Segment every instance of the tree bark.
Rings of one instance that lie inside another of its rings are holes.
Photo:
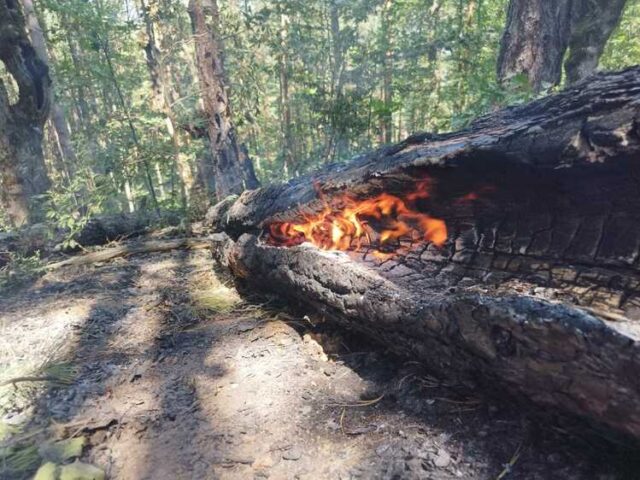
[[[50,117],[51,123],[55,131],[62,155],[62,159],[65,169],[62,173],[67,175],[67,179],[73,176],[78,162],[72,142],[64,111],[52,95],[50,101]],[[45,35],[36,14],[32,0],[22,0],[27,24],[30,36],[34,49],[43,62],[49,65],[50,57],[46,44]]]
[[[381,143],[388,144],[393,141],[393,52],[392,48],[393,40],[391,29],[391,22],[390,13],[392,6],[392,0],[385,0],[382,9],[382,28],[381,35],[384,46],[382,71],[383,75],[382,94],[382,98],[384,105],[384,113],[381,120]]]
[[[215,229],[225,232],[214,236],[214,256],[245,286],[286,297],[389,346],[394,351],[421,361],[447,379],[478,383],[492,390],[502,388],[538,403],[580,416],[628,436],[640,438],[640,384],[635,373],[640,367],[640,212],[640,70],[640,66],[620,73],[597,76],[555,96],[481,118],[464,131],[442,135],[418,134],[401,143],[357,158],[346,167],[323,170],[314,176],[245,193],[236,200],[220,204],[211,216]],[[298,221],[322,209],[345,193],[364,198],[384,193],[408,192],[425,179],[429,180],[428,214],[445,221],[450,236],[443,246],[403,239],[382,259],[368,249],[344,252],[323,251],[307,243],[290,247],[274,244],[268,233],[272,223]]]
[[[42,152],[43,127],[49,112],[51,93],[51,83],[47,66],[37,54],[26,33],[24,15],[18,2],[3,0],[0,4],[0,59],[19,87],[19,99],[15,104],[11,104],[4,84],[0,79],[0,163],[2,190],[1,200],[12,224],[17,227],[37,220],[42,213],[37,196],[44,194],[50,186]]]
[[[155,110],[164,114],[168,132],[170,136],[173,150],[174,165],[179,175],[180,198],[184,209],[188,208],[189,200],[189,192],[193,184],[193,176],[188,165],[182,159],[180,153],[180,141],[176,127],[175,115],[171,106],[167,84],[167,74],[166,69],[161,63],[159,57],[161,52],[156,39],[156,31],[150,11],[144,0],[140,0],[140,5],[145,24],[147,36],[147,43],[144,48],[152,86],[153,98],[153,105]]]
[[[281,138],[285,179],[292,175],[297,175],[296,169],[294,164],[295,154],[292,131],[291,118],[291,111],[289,89],[289,79],[288,38],[288,25],[289,21],[288,16],[280,11],[279,14],[280,19],[279,42],[280,51],[278,57],[279,81],[279,99],[281,130]]]
[[[189,7],[195,39],[197,63],[202,96],[207,117],[207,125],[216,173],[216,193],[219,200],[229,195],[239,193],[246,189],[256,188],[259,184],[254,172],[252,163],[244,146],[238,143],[226,83],[223,60],[223,48],[219,30],[220,26],[218,9],[216,0],[190,0]]]
[[[560,82],[562,73],[562,63],[569,40],[569,34],[571,14],[571,0],[512,0],[509,5],[505,30],[501,42],[498,60],[498,77],[502,82],[518,74],[526,74],[533,90],[539,92],[546,86],[556,85]]]
[[[569,56],[565,64],[568,84],[572,84],[590,76],[596,71],[599,60],[610,36],[619,22],[627,0],[581,0],[573,2],[572,6],[571,37],[569,44]]]
[[[507,22],[500,46],[498,61],[498,78],[503,82],[519,74],[526,75],[533,90],[539,92],[548,87],[559,84],[562,76],[563,59],[569,46],[570,54],[566,64],[567,80],[570,85],[593,74],[609,37],[619,20],[626,0],[511,0],[507,15]]]

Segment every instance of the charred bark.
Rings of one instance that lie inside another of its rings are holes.
[[[0,4],[0,60],[19,88],[19,97],[16,103],[11,103],[6,87],[0,78],[0,167],[1,199],[11,222],[16,226],[35,221],[41,213],[36,198],[47,191],[50,185],[44,161],[42,148],[43,128],[49,112],[51,93],[51,82],[46,64],[37,54],[28,37],[25,27],[25,19],[18,1],[3,1]]]
[[[451,379],[475,379],[493,390],[499,386],[543,405],[556,407],[636,438],[640,437],[640,382],[634,372],[640,367],[640,127],[640,71],[640,67],[614,74],[603,74],[555,96],[483,117],[463,132],[442,135],[418,134],[399,144],[356,159],[346,166],[329,168],[312,177],[249,192],[218,206],[211,216],[219,233],[214,240],[215,257],[245,286],[278,294],[302,303],[385,344],[397,352],[423,361],[429,368]],[[367,250],[341,252],[323,251],[307,243],[293,247],[277,246],[268,240],[269,225],[312,214],[346,191],[364,199],[383,192],[394,194],[408,191],[426,177],[432,185],[423,207],[432,215],[445,221],[450,236],[444,246],[405,240],[386,248],[390,256],[377,257]],[[318,188],[326,199],[318,199]]]

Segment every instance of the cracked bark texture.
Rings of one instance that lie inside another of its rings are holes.
[[[611,34],[619,22],[626,0],[511,0],[507,15],[507,21],[501,42],[498,60],[498,77],[502,82],[518,74],[526,75],[533,90],[537,92],[560,83],[565,52],[569,51],[565,67],[568,83],[572,84],[591,76],[596,70],[600,57]]]
[[[214,236],[215,257],[242,285],[286,297],[389,346],[399,353],[424,362],[427,367],[450,379],[479,382],[493,390],[502,388],[542,404],[578,415],[637,439],[640,435],[640,381],[635,373],[640,366],[640,67],[614,74],[604,74],[554,96],[479,119],[466,131],[442,135],[418,134],[397,145],[356,158],[347,166],[333,166],[310,177],[249,192],[218,205],[209,218],[220,233]],[[265,226],[274,221],[295,219],[320,207],[315,181],[327,197],[347,190],[365,197],[379,193],[408,191],[416,181],[429,177],[433,184],[427,212],[446,221],[450,237],[443,247],[422,243],[403,243],[403,252],[381,261],[367,251],[324,252],[308,244],[288,248],[271,246],[264,241]]]
[[[17,0],[0,0],[0,60],[19,88],[19,97],[15,104],[11,102],[6,86],[0,78],[0,159],[1,201],[10,220],[14,226],[20,226],[37,220],[41,213],[36,198],[47,191],[50,185],[44,161],[42,149],[43,127],[49,113],[51,94],[51,84],[46,63],[40,58],[30,42],[25,25],[25,20],[20,4]]]
[[[216,178],[216,194],[219,201],[229,195],[241,193],[245,189],[257,188],[259,184],[245,146],[239,143],[234,125],[225,76],[222,40],[219,31],[219,14],[216,0],[190,0],[189,7],[193,28],[199,78],[207,121],[207,130],[214,161],[214,167]]]

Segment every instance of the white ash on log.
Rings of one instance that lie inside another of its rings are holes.
[[[484,117],[463,132],[441,135],[423,134],[308,178],[249,192],[218,207],[212,219],[219,233],[214,240],[214,256],[243,284],[300,302],[347,326],[357,330],[449,378],[478,380],[494,389],[499,386],[542,404],[558,408],[639,439],[640,435],[640,271],[640,67],[618,73],[601,74],[560,94]]]

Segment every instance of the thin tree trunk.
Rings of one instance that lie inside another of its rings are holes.
[[[182,208],[187,209],[189,201],[189,191],[193,183],[191,170],[187,164],[182,161],[180,153],[180,140],[175,127],[176,123],[170,100],[166,69],[159,60],[160,50],[158,45],[156,29],[145,0],[140,0],[140,5],[145,24],[147,36],[147,43],[144,48],[146,56],[147,65],[152,83],[153,101],[154,109],[164,114],[168,133],[171,139],[174,165],[179,174],[180,180],[180,193]]]
[[[11,104],[4,82],[0,81],[0,158],[1,200],[12,224],[18,226],[39,220],[42,214],[38,197],[46,192],[50,186],[43,155],[42,146],[44,124],[49,112],[51,93],[51,83],[46,63],[39,57],[26,33],[26,23],[19,4],[15,2],[0,2],[0,60],[19,87],[19,99],[15,104]]]
[[[100,41],[101,48],[104,54],[111,77],[114,86],[121,106],[125,114],[127,120],[127,124],[130,130],[132,139],[134,146],[134,158],[139,159],[141,154],[141,147],[138,135],[132,120],[128,106],[126,102],[116,75],[109,49],[107,41]],[[147,159],[143,155],[142,160],[148,190],[152,200],[154,208],[158,216],[160,216],[160,209],[154,187],[150,165]]]
[[[381,138],[382,142],[387,144],[392,142],[393,136],[393,56],[390,12],[392,3],[392,0],[385,0],[382,13],[382,36],[383,42],[386,42],[383,61],[383,77],[382,96],[385,109],[381,124]]]
[[[202,96],[207,119],[207,126],[216,173],[216,193],[219,200],[233,194],[237,194],[246,189],[256,188],[259,184],[254,172],[252,163],[244,146],[238,143],[226,83],[223,61],[223,48],[220,35],[219,15],[216,0],[189,0],[189,13],[191,17],[195,39],[197,64]]]
[[[289,93],[289,82],[288,38],[288,24],[289,20],[287,15],[280,13],[280,29],[279,34],[280,50],[278,58],[280,96],[279,94],[282,150],[284,162],[285,177],[296,174],[294,162],[295,154],[293,143],[291,127],[291,113]]]

